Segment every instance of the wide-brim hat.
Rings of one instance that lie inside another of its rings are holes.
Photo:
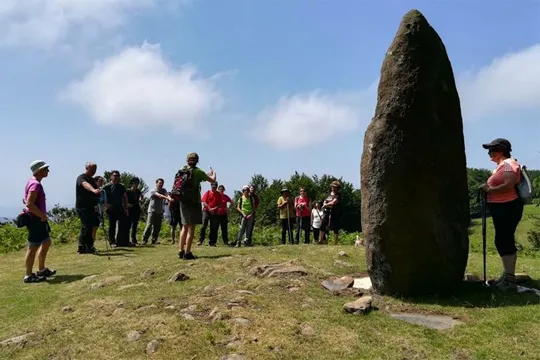
[[[42,160],[34,160],[30,165],[30,169],[33,175],[34,175],[41,170],[49,167],[49,164]]]
[[[511,144],[507,139],[502,138],[498,138],[491,141],[492,142],[486,144],[482,144],[483,149],[502,148],[509,150],[507,151],[512,151]]]
[[[290,192],[290,190],[286,188],[282,188],[281,192],[279,193],[283,194],[285,192]]]

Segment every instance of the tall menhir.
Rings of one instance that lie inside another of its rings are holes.
[[[419,11],[411,10],[403,18],[382,65],[375,116],[366,130],[361,165],[362,225],[365,239],[368,270],[375,290],[382,294],[412,296],[451,292],[463,279],[468,257],[469,240],[468,236],[469,212],[465,150],[460,102],[451,65],[442,40]]]

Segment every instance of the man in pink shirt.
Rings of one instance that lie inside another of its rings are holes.
[[[25,257],[26,272],[22,282],[29,283],[35,283],[43,281],[56,274],[56,270],[52,270],[45,267],[45,262],[51,242],[49,234],[50,228],[48,223],[45,192],[41,183],[42,179],[48,176],[49,172],[49,165],[45,162],[41,160],[36,160],[29,165],[33,175],[28,181],[25,187],[24,199],[26,207],[21,215],[25,218],[24,222],[28,230],[28,245]],[[38,256],[38,269],[37,273],[33,273],[33,267],[36,255]]]

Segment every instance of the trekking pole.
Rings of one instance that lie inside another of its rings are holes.
[[[487,195],[481,188],[478,193],[478,198],[480,202],[481,207],[482,227],[482,235],[483,257],[483,276],[484,284],[488,283],[487,282],[487,273],[486,258],[487,236],[486,231],[487,203]]]
[[[293,243],[291,230],[290,217],[290,207],[289,205],[290,199],[287,199],[287,215],[288,229],[289,241],[292,245]]]
[[[104,219],[101,204],[98,204],[98,217],[99,215],[102,230],[105,236],[106,248],[108,259],[109,260],[111,260],[110,256],[109,245],[109,237],[107,232],[105,228]]]

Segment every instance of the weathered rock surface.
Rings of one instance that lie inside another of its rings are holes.
[[[324,288],[332,292],[338,292],[352,286],[355,280],[352,277],[348,276],[344,276],[340,278],[331,278],[323,281],[321,284]]]
[[[446,330],[458,325],[464,324],[463,322],[448,316],[434,315],[412,314],[390,314],[391,317],[402,320],[409,323],[417,325],[421,325],[437,330]]]
[[[469,219],[469,209],[463,125],[459,98],[451,65],[443,43],[438,35],[419,11],[412,10],[404,16],[382,66],[375,114],[365,133],[361,166],[362,224],[368,269],[375,291],[383,294],[413,296],[434,293],[452,292],[463,280],[468,256],[469,240],[467,230]]]
[[[371,296],[362,296],[362,297],[354,301],[350,302],[344,304],[344,310],[349,313],[356,314],[362,314],[364,315],[370,312],[373,308],[372,304],[373,300]]]
[[[25,334],[9,338],[4,340],[0,342],[0,346],[25,345],[28,341],[28,338],[33,336],[35,334],[34,332],[30,332],[30,333]]]
[[[264,277],[269,277],[294,276],[306,276],[308,273],[303,267],[294,265],[294,260],[278,264],[268,264],[254,267],[250,270],[250,274],[255,276]]]

